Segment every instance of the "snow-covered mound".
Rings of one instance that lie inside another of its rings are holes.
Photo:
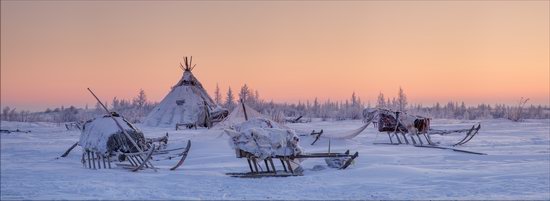
[[[96,152],[105,153],[112,151],[116,151],[120,146],[120,142],[115,139],[116,138],[127,139],[122,135],[124,135],[113,119],[109,116],[103,116],[105,117],[96,118],[89,121],[84,124],[82,132],[80,136],[79,145],[86,149]],[[126,132],[136,139],[143,139],[144,137],[143,133],[133,126],[122,117],[115,117],[120,124]]]
[[[268,119],[262,118],[255,118],[245,122],[235,125],[233,129],[226,129],[225,131],[230,137],[229,141],[232,148],[249,152],[262,159],[275,156],[288,156],[300,154],[304,151],[299,145],[299,139],[295,132],[291,129],[287,129]]]

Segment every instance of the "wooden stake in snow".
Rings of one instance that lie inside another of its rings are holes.
[[[245,105],[242,99],[240,99],[241,104],[243,109],[245,120],[246,121],[248,121],[248,115],[247,114]]]

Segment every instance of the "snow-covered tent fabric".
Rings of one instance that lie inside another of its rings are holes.
[[[212,129],[217,130],[223,129],[230,128],[236,125],[244,122],[247,121],[246,118],[250,119],[257,118],[263,118],[267,119],[267,117],[266,117],[254,109],[250,107],[245,103],[241,103],[236,106],[228,116],[222,121],[216,124]],[[245,115],[245,111],[246,109],[246,113]]]
[[[105,116],[103,117],[95,118],[86,122],[83,126],[82,132],[80,137],[79,144],[83,149],[95,152],[105,153],[118,150],[122,147],[121,143],[131,144],[128,140],[128,142],[121,141],[120,139],[127,139],[121,130],[117,125],[115,121],[109,116]],[[144,135],[140,130],[136,128],[123,118],[118,116],[113,117],[117,120],[124,129],[135,141],[140,142],[144,142]]]
[[[234,126],[242,123],[247,121],[247,119],[261,118],[266,119],[270,119],[253,108],[248,105],[248,104],[241,102],[241,103],[237,105],[227,117],[222,121],[214,125],[211,130],[221,130],[229,128],[233,128]],[[289,129],[290,128],[286,126],[277,122],[270,120],[272,122],[278,126],[276,127],[280,127],[285,129]]]
[[[144,120],[145,125],[154,127],[173,126],[177,124],[185,124],[206,127],[210,126],[210,119],[214,118],[211,114],[220,115],[227,115],[228,111],[215,104],[202,85],[192,72],[191,62],[187,62],[186,56],[185,59],[186,67],[181,66],[184,71],[183,76],[160,103],[148,114]]]

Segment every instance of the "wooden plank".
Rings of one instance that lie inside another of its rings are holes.
[[[272,160],[272,158],[269,158],[269,161],[272,167],[274,173],[275,173],[276,175],[277,171]]]
[[[95,161],[94,157],[95,159],[94,152],[90,152],[91,154],[92,161],[93,169],[96,169],[95,162]]]
[[[111,169],[111,165],[110,154],[108,154],[108,160],[107,158],[108,162],[108,166],[110,170]]]
[[[100,160],[101,156],[97,151],[95,155],[97,156],[98,169],[101,169],[101,161]]]
[[[106,169],[107,168],[105,160],[105,156],[103,155],[102,154],[103,167]]]
[[[90,156],[90,152],[86,150],[87,156],[88,168],[91,169]]]

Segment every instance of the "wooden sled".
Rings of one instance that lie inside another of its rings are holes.
[[[461,140],[451,146],[456,146],[463,145],[473,139],[479,131],[481,127],[479,123],[473,126],[469,129],[445,130],[432,129],[430,124],[431,120],[430,118],[414,115],[410,115],[403,112],[380,108],[372,110],[364,110],[363,115],[366,119],[364,121],[368,123],[372,122],[377,127],[379,132],[386,132],[390,142],[389,144],[411,144],[415,146],[435,146],[436,144],[432,142],[430,135],[445,135],[459,133],[467,133]],[[407,120],[403,123],[401,119]]]
[[[276,156],[270,157],[263,159],[257,157],[253,154],[249,152],[243,150],[237,149],[236,152],[237,158],[246,158],[250,171],[245,173],[225,173],[231,177],[246,178],[278,177],[303,176],[303,171],[299,165],[293,160],[304,158],[345,158],[349,159],[338,169],[345,169],[351,165],[354,159],[358,157],[358,152],[352,155],[349,154],[349,150],[344,153],[309,153],[301,154],[293,156]],[[276,161],[279,160],[281,165],[282,170],[277,170],[274,160]],[[263,160],[263,168],[261,162]]]
[[[156,145],[154,144],[144,151],[140,152],[133,152],[127,153],[118,151],[104,154],[88,150],[84,150],[81,161],[84,167],[91,169],[110,169],[113,167],[112,162],[118,167],[121,167],[125,169],[129,169],[134,172],[148,168],[152,169],[156,171],[156,169],[152,163],[152,161],[170,160],[172,159],[179,158],[178,162],[169,170],[174,170],[181,166],[185,160],[191,147],[191,142],[189,139],[186,147],[172,149],[168,150],[164,149],[157,149]],[[74,144],[71,148],[73,148]]]
[[[180,152],[174,155],[181,157],[177,164],[169,170],[174,170],[180,166],[186,158],[190,149],[191,143],[189,139],[186,147],[168,150],[166,149],[168,141],[168,134],[162,137],[154,138],[145,138],[141,132],[130,123],[115,112],[111,112],[107,108],[92,91],[88,87],[88,90],[108,114],[102,118],[111,118],[119,129],[121,133],[114,133],[104,138],[109,148],[105,149],[99,146],[86,144],[82,153],[81,161],[84,167],[91,169],[109,169],[113,167],[112,163],[123,168],[130,169],[134,172],[147,168],[157,170],[152,163],[153,155],[168,154],[175,152]],[[80,143],[75,143],[60,157],[65,157]],[[124,124],[132,129],[128,132],[122,125]],[[86,123],[83,127],[85,130]],[[171,157],[167,159],[173,159]]]

